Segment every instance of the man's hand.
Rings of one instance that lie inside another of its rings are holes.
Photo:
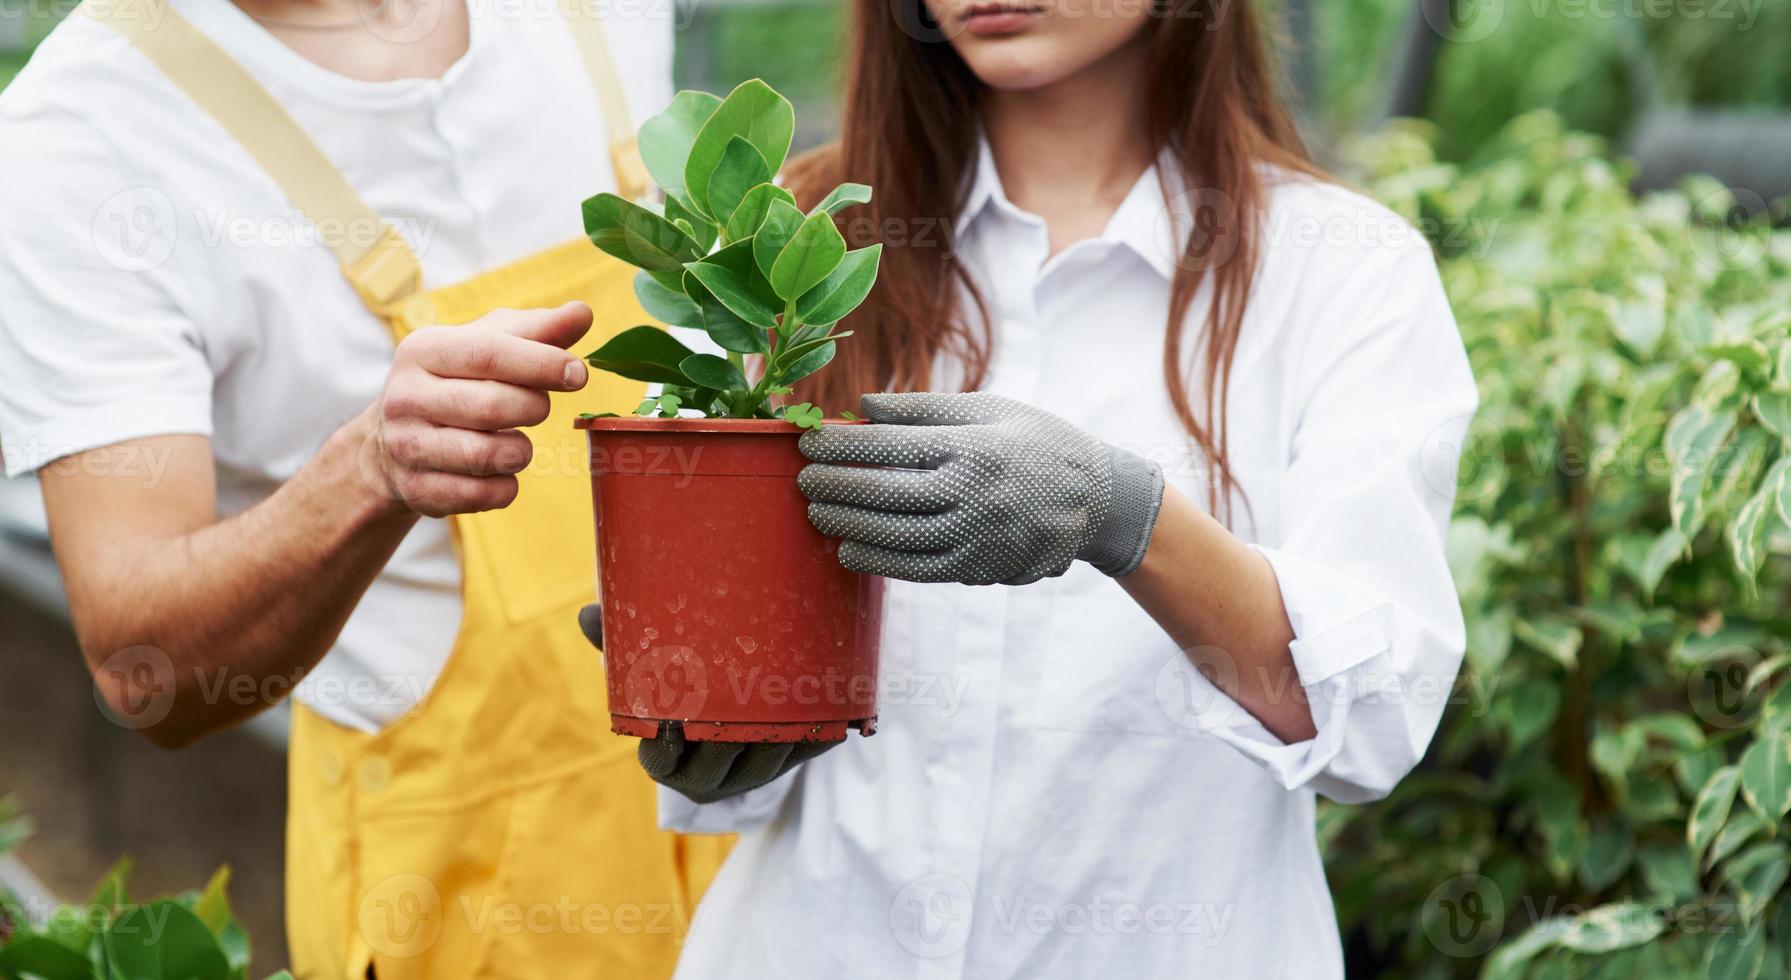
[[[588,375],[584,363],[565,351],[588,331],[593,319],[589,307],[574,302],[554,310],[501,310],[465,326],[422,328],[398,345],[384,392],[370,413],[380,491],[416,513],[435,517],[503,508],[514,500],[518,487],[515,474],[528,467],[534,453],[528,437],[516,429],[541,423],[548,417],[550,391],[574,391],[584,387]]]
[[[680,723],[663,721],[658,737],[641,739],[637,759],[650,778],[701,805],[739,795],[772,782],[804,762],[840,744],[842,740],[771,743],[687,742]],[[585,606],[578,615],[581,628],[592,645],[602,650],[602,606],[594,604]]]

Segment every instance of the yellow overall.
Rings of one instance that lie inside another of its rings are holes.
[[[515,504],[502,511],[454,518],[465,605],[459,635],[448,663],[422,704],[375,735],[351,731],[295,704],[289,762],[286,909],[293,970],[301,978],[430,978],[650,978],[668,976],[698,899],[726,853],[727,838],[679,837],[656,830],[654,788],[633,760],[634,741],[610,734],[600,657],[579,633],[575,611],[593,596],[593,529],[584,441],[570,424],[578,411],[630,411],[642,395],[641,384],[595,374],[585,392],[554,396],[554,416],[528,432],[537,449]],[[622,329],[648,320],[632,294],[632,270],[579,239],[449,287],[424,292],[416,256],[390,225],[383,225],[291,118],[242,68],[160,0],[150,4],[86,4],[83,8],[131,40],[253,155],[306,215],[382,230],[374,241],[331,243],[348,279],[398,340],[420,325],[467,323],[498,307],[550,307],[581,299],[595,311],[596,325],[577,350],[587,351]],[[646,186],[619,80],[595,17],[580,8],[566,17],[600,95],[621,193],[636,197]]]

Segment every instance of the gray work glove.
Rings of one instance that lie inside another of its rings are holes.
[[[852,571],[913,581],[1020,585],[1062,574],[1078,558],[1115,577],[1130,573],[1141,563],[1161,506],[1165,481],[1160,467],[1131,452],[1108,446],[1058,417],[1004,397],[982,393],[868,394],[861,399],[861,414],[875,425],[825,427],[803,435],[799,447],[813,462],[799,475],[799,487],[810,500],[809,519],[824,535],[842,538],[838,560]]]
[[[658,737],[642,739],[638,749],[638,760],[651,779],[676,791],[696,803],[704,804],[735,796],[767,784],[804,762],[839,744],[842,740],[781,743],[690,742],[685,739],[681,725],[675,722],[663,722]],[[580,609],[579,623],[587,639],[598,649],[602,648],[602,606],[593,603]]]

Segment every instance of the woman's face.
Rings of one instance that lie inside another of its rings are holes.
[[[1047,86],[1072,76],[1103,59],[1141,35],[1148,19],[1152,0],[925,0],[926,8],[950,43],[983,83],[1000,90],[1026,90]]]

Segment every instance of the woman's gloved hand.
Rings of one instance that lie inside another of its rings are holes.
[[[769,783],[806,761],[841,743],[836,741],[781,743],[688,742],[677,723],[663,723],[658,737],[642,739],[638,749],[638,760],[651,779],[702,805],[735,796]],[[581,628],[594,647],[602,649],[602,606],[594,604],[583,607],[578,615]]]
[[[1161,468],[1136,454],[1104,444],[1060,418],[1007,398],[983,393],[866,394],[860,413],[874,425],[824,427],[803,435],[800,448],[814,463],[800,472],[799,487],[810,500],[809,518],[824,535],[842,538],[839,560],[849,570],[918,582],[1019,585],[1062,574],[1078,558],[1115,577],[1128,574],[1141,563],[1161,506],[1164,484]]]

